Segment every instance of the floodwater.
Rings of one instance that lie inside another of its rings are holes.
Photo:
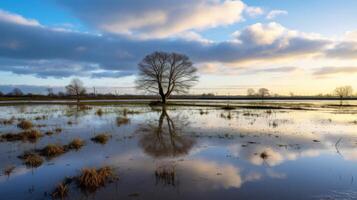
[[[93,106],[89,109],[79,110],[75,106],[59,105],[36,105],[0,106],[0,119],[16,118],[13,124],[0,124],[0,134],[17,133],[21,131],[16,125],[22,119],[31,120],[37,130],[44,132],[61,128],[62,132],[46,135],[35,142],[15,141],[0,141],[0,169],[16,166],[10,175],[0,174],[0,199],[12,200],[23,199],[51,199],[50,195],[57,185],[67,177],[79,176],[82,168],[108,166],[112,167],[119,178],[92,192],[86,192],[78,188],[74,183],[70,184],[67,199],[238,199],[275,199],[303,200],[308,199],[357,199],[357,111],[350,107],[345,109],[335,108],[322,108],[311,110],[285,110],[245,109],[225,110],[209,107],[168,107],[164,110],[158,107],[120,105],[116,106]],[[47,159],[39,168],[26,167],[18,157],[24,152],[42,148],[50,143],[65,145],[75,138],[82,138],[86,145],[78,151],[69,151],[55,158]],[[94,143],[91,138],[100,132],[112,135],[106,144]],[[117,117],[127,117],[130,122],[117,124]],[[101,116],[95,113],[99,108],[104,112]],[[171,176],[161,176],[163,171]]]

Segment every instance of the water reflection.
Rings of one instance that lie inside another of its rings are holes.
[[[166,107],[162,107],[160,116],[158,122],[150,122],[147,124],[142,125],[139,129],[139,132],[143,134],[139,141],[140,147],[149,155],[155,158],[166,157],[175,157],[184,155],[188,154],[195,142],[192,138],[181,134],[182,128],[188,125],[187,121],[183,118],[177,117],[173,119],[169,117]]]
[[[48,127],[36,127],[42,132],[59,127],[64,129],[61,133],[43,136],[35,145],[21,142],[0,142],[0,169],[13,165],[16,167],[10,176],[0,176],[0,196],[5,199],[51,199],[43,193],[49,194],[59,182],[68,176],[77,176],[81,168],[108,165],[116,168],[120,181],[105,186],[89,197],[85,196],[78,188],[71,187],[68,199],[195,199],[199,198],[210,199],[285,199],[302,200],[315,198],[320,199],[329,199],[335,190],[340,194],[346,192],[350,199],[355,198],[356,182],[357,139],[356,132],[356,115],[349,113],[337,113],[333,110],[299,111],[235,110],[227,111],[209,108],[185,107],[167,109],[159,107],[152,110],[148,107],[105,107],[99,106],[89,110],[78,111],[76,107],[60,106],[28,106],[25,113],[20,113],[16,107],[8,107],[0,108],[0,117],[7,120],[13,116],[31,119],[35,125],[46,124]],[[40,149],[50,143],[68,144],[73,138],[81,138],[87,143],[81,150],[68,152],[49,161],[45,161],[41,166],[35,169],[27,169],[17,157],[27,150]],[[96,145],[89,139],[102,131],[112,135],[112,139],[105,145]],[[15,124],[0,126],[0,134],[20,131]],[[116,118],[127,113],[130,122],[116,127]],[[101,117],[94,113],[101,108],[105,112]],[[42,116],[45,112],[47,117],[40,120],[33,120],[38,116]]]

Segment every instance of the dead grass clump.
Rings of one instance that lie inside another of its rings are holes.
[[[20,134],[6,133],[8,134],[2,134],[0,137],[1,137],[1,141],[16,141],[24,139],[22,138],[24,137]]]
[[[92,138],[90,139],[94,142],[104,144],[109,140],[110,136],[110,135],[103,133],[101,134],[99,134]]]
[[[63,199],[67,197],[68,195],[69,189],[67,184],[62,182],[61,183],[60,182],[51,194],[51,197],[54,199]]]
[[[34,168],[41,166],[43,162],[43,158],[40,156],[34,153],[30,152],[26,152],[22,155],[18,157],[21,159],[22,159],[24,164],[29,167],[36,167]]]
[[[103,167],[98,169],[92,168],[84,168],[81,170],[81,174],[76,178],[78,186],[82,189],[86,191],[90,191],[93,192],[97,190],[99,188],[103,186],[107,183],[113,181],[116,177],[113,172],[113,169],[110,167]]]
[[[13,172],[16,167],[12,165],[8,166],[6,166],[3,170],[3,174],[7,176],[10,176],[12,172]]]
[[[0,140],[3,141],[10,141],[8,142],[17,141],[27,141],[34,142],[38,139],[44,135],[37,130],[27,130],[20,133],[15,134],[11,133],[4,134],[0,136]]]
[[[120,125],[128,124],[130,121],[130,119],[126,117],[117,117],[116,120],[117,126],[122,126]]]
[[[54,134],[53,131],[48,131],[44,134],[49,135],[53,135]]]
[[[67,145],[68,150],[69,149],[79,150],[80,148],[84,146],[84,141],[78,138],[74,139]]]
[[[33,126],[32,122],[27,120],[22,120],[17,126],[22,129],[26,130],[27,129],[31,129]]]
[[[80,109],[78,110],[88,110],[92,109],[90,106],[82,104],[80,104],[78,108]]]
[[[51,157],[55,157],[64,153],[65,153],[65,150],[63,146],[55,144],[50,144],[48,145],[42,149],[40,151],[41,155],[51,158]]]
[[[41,137],[43,137],[43,134],[41,133],[37,130],[26,130],[28,131],[23,131],[21,134],[25,140],[31,141],[35,141]]]
[[[57,128],[56,127],[55,132],[58,133],[62,132],[62,128]]]
[[[102,109],[98,109],[95,114],[99,116],[102,116],[104,112],[103,111]]]
[[[44,114],[43,116],[39,116],[35,117],[35,120],[45,120],[47,118]]]

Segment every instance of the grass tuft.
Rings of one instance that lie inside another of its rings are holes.
[[[35,168],[41,166],[43,162],[43,158],[37,154],[30,152],[26,152],[22,155],[18,157],[21,159],[22,159],[24,164],[29,167],[33,167]]]
[[[55,157],[60,155],[66,152],[65,151],[65,150],[63,146],[55,144],[48,144],[47,146],[40,150],[41,155],[42,155],[49,158]]]
[[[22,120],[17,126],[22,129],[27,130],[27,129],[31,129],[33,126],[32,122],[27,120]]]
[[[8,166],[6,166],[3,170],[3,174],[7,176],[10,176],[12,172],[13,172],[16,167],[12,165]]]
[[[68,149],[71,149],[78,150],[83,147],[85,143],[84,142],[84,141],[78,138],[76,138],[72,140],[67,146]]]
[[[60,182],[51,194],[51,197],[54,199],[65,199],[68,195],[69,189],[67,184],[62,182],[61,183]]]
[[[114,180],[116,177],[113,172],[113,168],[107,166],[98,169],[92,168],[84,168],[81,170],[81,174],[76,178],[78,185],[82,190],[93,192],[97,190],[99,188],[103,186],[107,183]]]
[[[98,109],[95,114],[99,116],[102,116],[104,112],[103,111],[102,109]]]
[[[103,144],[107,143],[108,139],[109,141],[110,135],[103,133],[101,134],[99,134],[92,138],[90,139],[94,142]]]
[[[127,124],[130,122],[130,119],[126,117],[117,117],[116,120],[117,126],[119,126]]]
[[[3,141],[10,141],[8,142],[17,141],[23,141],[36,142],[37,140],[38,139],[44,135],[37,130],[26,130],[22,132],[17,134],[9,133],[1,135],[0,138]]]

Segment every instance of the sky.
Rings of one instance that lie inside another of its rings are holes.
[[[299,95],[313,95],[323,93],[331,93],[336,86],[350,85],[357,89],[357,0],[351,0],[179,0],[44,0],[1,0],[0,8],[0,90],[20,86],[37,92],[36,87],[43,90],[47,87],[61,88],[69,83],[72,78],[79,77],[88,88],[96,87],[105,92],[109,91],[121,94],[138,92],[134,90],[137,65],[144,56],[154,51],[178,52],[188,55],[198,69],[200,81],[189,93],[211,93],[228,95],[245,94],[248,88],[257,89],[263,87],[270,89],[271,93],[286,95],[292,93]]]

